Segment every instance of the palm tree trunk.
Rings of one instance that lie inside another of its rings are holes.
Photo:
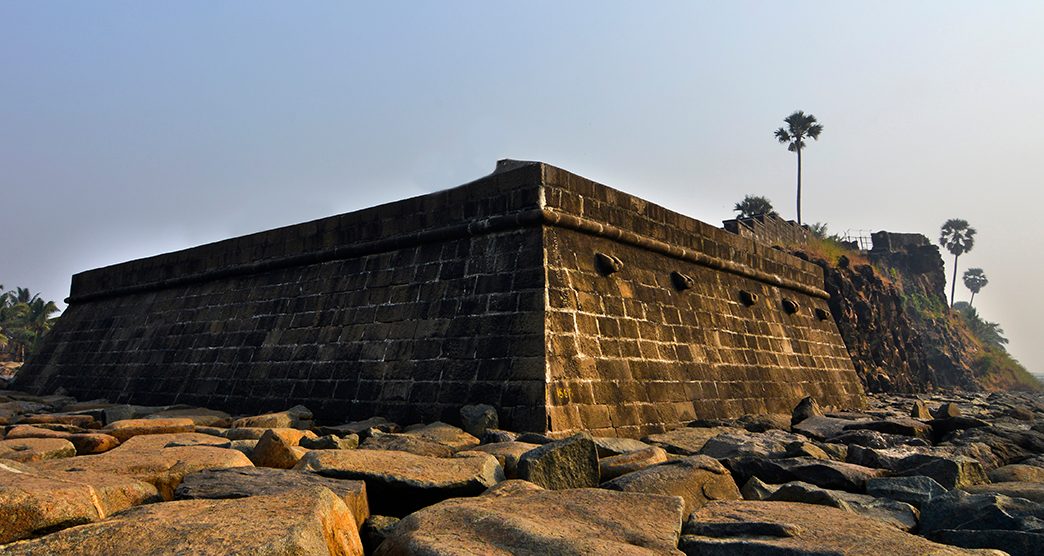
[[[798,145],[796,150],[797,154],[797,221],[800,226],[802,224],[801,205],[801,152],[800,141],[798,141]]]
[[[969,307],[973,307],[974,298],[975,294],[975,291],[972,291],[971,297],[969,303]]]
[[[957,263],[959,255],[955,255],[954,260],[954,264],[953,279],[951,289],[951,293],[950,306],[952,309],[954,302],[955,291],[957,276]]]

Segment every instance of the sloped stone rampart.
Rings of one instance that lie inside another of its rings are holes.
[[[826,309],[822,270],[810,263],[545,164],[506,161],[491,175],[456,188],[377,207],[82,273],[74,276],[69,307],[41,350],[19,375],[18,386],[42,393],[62,386],[75,396],[151,405],[182,403],[218,408],[235,413],[255,413],[304,404],[322,421],[382,415],[399,422],[458,421],[460,405],[485,402],[498,408],[503,425],[516,430],[547,431],[597,430],[599,434],[637,436],[676,427],[696,417],[721,417],[761,411],[785,412],[804,395],[813,395],[826,405],[859,406],[863,395],[843,343]]]

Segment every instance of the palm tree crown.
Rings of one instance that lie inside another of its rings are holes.
[[[742,201],[735,204],[734,211],[739,213],[738,218],[747,218],[762,215],[778,216],[770,200],[763,196],[750,195],[746,195]]]
[[[981,289],[989,283],[987,277],[981,268],[969,268],[963,275],[963,281],[966,287],[970,290],[972,294],[969,306],[971,306],[974,300],[974,296],[981,291]]]
[[[787,126],[778,128],[775,132],[775,136],[780,143],[787,145],[788,150],[797,154],[797,219],[799,226],[802,222],[801,213],[801,153],[806,144],[806,139],[818,140],[823,128],[814,116],[799,110],[783,119]]]
[[[959,256],[970,251],[973,247],[976,230],[969,225],[968,221],[961,219],[948,219],[941,228],[940,242],[952,255]]]
[[[967,221],[963,219],[948,219],[941,228],[940,242],[950,253],[954,255],[954,268],[953,279],[951,289],[951,306],[953,306],[957,276],[957,263],[959,256],[971,250],[974,244],[975,229],[971,227]]]

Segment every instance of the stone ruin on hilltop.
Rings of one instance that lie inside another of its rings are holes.
[[[821,267],[541,162],[501,161],[493,174],[459,187],[354,212],[80,273],[73,277],[68,309],[40,349],[19,374],[16,386],[40,393],[62,388],[77,397],[146,404],[185,403],[247,413],[305,404],[321,419],[365,418],[376,414],[404,423],[441,419],[454,422],[463,404],[487,402],[498,409],[502,425],[513,430],[567,432],[584,428],[600,435],[638,436],[679,426],[697,418],[734,417],[745,413],[788,412],[808,394],[826,405],[861,407],[864,392],[828,307]]]

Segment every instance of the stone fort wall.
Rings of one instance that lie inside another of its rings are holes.
[[[584,428],[607,434],[634,436],[678,426],[696,417],[725,417],[749,412],[788,411],[803,395],[814,394],[825,404],[861,406],[862,389],[826,305],[822,271],[815,265],[545,164],[505,162],[492,175],[457,188],[365,210],[83,273],[74,276],[70,305],[41,350],[19,375],[19,386],[45,392],[62,386],[75,396],[147,404],[190,403],[249,413],[304,403],[322,419],[362,418],[377,414],[405,423],[438,419],[454,422],[461,404],[483,402],[497,406],[507,429],[563,432]]]

